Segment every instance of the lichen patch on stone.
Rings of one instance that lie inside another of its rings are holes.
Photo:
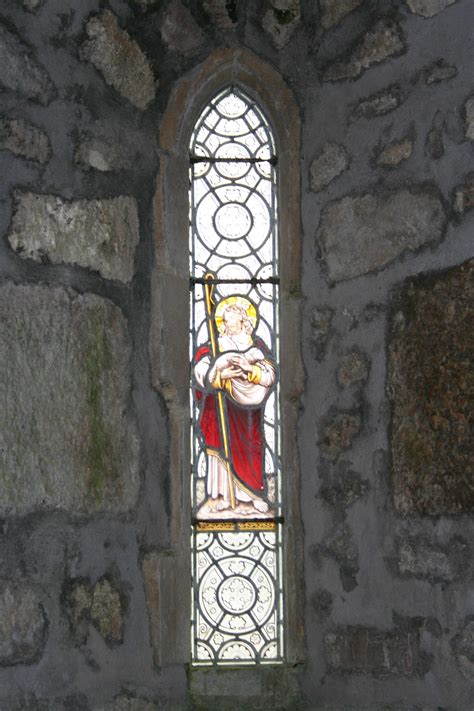
[[[392,56],[401,54],[406,48],[405,42],[400,27],[391,21],[381,20],[370,30],[366,33],[356,46],[348,60],[336,62],[327,68],[323,76],[324,81],[338,81],[346,79],[355,79],[374,64],[378,64]]]
[[[338,24],[341,20],[360,6],[364,0],[320,0],[321,13],[321,23],[324,29],[329,29]]]
[[[8,240],[13,249],[24,258],[29,258],[39,262],[46,260],[56,263],[74,264],[96,270],[105,278],[126,282],[132,279],[134,268],[134,252],[139,238],[138,211],[135,199],[127,196],[101,200],[78,200],[68,201],[53,195],[46,195],[17,191],[15,195],[14,212],[8,236]]]
[[[8,150],[18,156],[44,164],[48,161],[50,155],[51,149],[48,137],[45,132],[33,125],[21,119],[10,119],[6,117],[0,117],[0,150]]]
[[[160,31],[162,39],[169,48],[184,55],[192,55],[196,53],[206,40],[203,32],[195,20],[189,9],[179,0],[171,0],[163,13],[160,25]]]
[[[462,265],[424,279],[409,281],[401,290],[398,308],[392,321],[389,366],[389,385],[392,398],[392,422],[391,439],[395,504],[401,512],[434,515],[474,511],[474,481],[472,401],[474,393],[474,377],[472,367],[474,360],[474,261]]]
[[[435,193],[403,189],[379,194],[368,194],[356,197],[346,197],[335,201],[326,206],[322,212],[318,238],[329,279],[333,281],[340,281],[383,268],[406,251],[413,251],[425,245],[439,241],[442,235],[445,222],[444,210],[441,200]]]
[[[23,514],[35,511],[61,510],[76,514],[92,513],[100,510],[125,511],[134,505],[138,492],[138,445],[135,422],[129,411],[130,383],[129,361],[130,345],[123,316],[118,308],[103,298],[90,294],[82,296],[64,289],[30,285],[17,286],[8,282],[0,286],[0,387],[2,394],[0,413],[0,511],[8,510]]]
[[[322,152],[312,161],[310,168],[310,184],[313,191],[317,192],[323,189],[339,175],[349,167],[349,159],[346,151],[344,147],[333,143],[326,143],[323,148]]]
[[[0,81],[0,85],[7,89],[17,92],[36,102],[46,105],[51,101],[55,93],[55,89],[50,77],[43,67],[34,59],[28,46],[26,45],[2,25],[0,25]]]
[[[453,4],[458,0],[406,0],[406,3],[412,13],[419,15],[425,18],[429,18],[433,17]]]
[[[413,148],[413,143],[408,137],[399,141],[392,142],[383,148],[377,157],[377,164],[389,167],[394,167],[398,165],[403,161],[407,160],[411,155]]]
[[[121,29],[115,16],[110,10],[105,10],[101,15],[90,19],[86,27],[88,38],[81,48],[81,58],[92,63],[103,75],[107,83],[139,109],[145,109],[154,98],[156,82],[150,65],[145,55],[135,41],[131,39],[127,32]]]
[[[35,591],[26,584],[15,581],[2,581],[0,585],[0,666],[20,664],[30,664],[39,660],[42,655],[47,635],[47,620],[39,599]]]

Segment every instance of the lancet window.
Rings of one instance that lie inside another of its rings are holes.
[[[281,475],[279,392],[279,332],[278,221],[277,188],[278,163],[272,130],[261,108],[238,87],[228,87],[208,103],[196,122],[190,142],[190,300],[191,417],[192,579],[192,660],[195,665],[275,664],[284,660],[282,562],[283,513],[281,497]]]

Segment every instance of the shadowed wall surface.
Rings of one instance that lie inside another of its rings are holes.
[[[474,692],[472,397],[473,393],[472,142],[474,138],[474,90],[471,77],[474,10],[471,0],[248,0],[4,0],[0,8],[0,663],[0,708],[15,711],[154,711],[158,709],[267,708],[388,711],[471,711]],[[282,129],[294,114],[281,110],[282,163],[301,186],[301,198],[287,200],[288,222],[298,226],[301,250],[287,254],[288,302],[281,327],[297,312],[298,335],[286,341],[282,372],[302,359],[304,369],[288,389],[288,419],[300,476],[291,510],[300,514],[304,540],[297,531],[292,544],[303,560],[288,602],[299,645],[294,667],[197,673],[186,664],[188,562],[178,557],[187,505],[176,452],[185,451],[186,405],[186,323],[170,329],[187,312],[187,279],[169,269],[169,255],[188,248],[176,240],[188,213],[173,215],[171,204],[187,191],[187,172],[166,172],[172,157],[186,155],[186,145],[176,145],[171,106],[192,105],[191,91],[245,53],[250,87],[259,87],[250,67],[266,87],[261,99],[291,95],[301,122],[299,167]],[[184,362],[179,384],[172,381],[173,367]]]

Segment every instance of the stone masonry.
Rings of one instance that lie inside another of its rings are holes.
[[[474,89],[472,78],[473,0],[83,0],[3,0],[0,9],[0,671],[1,711],[171,711],[259,709],[329,711],[472,711],[474,692],[474,524],[473,363]],[[280,175],[281,275],[293,274],[280,314],[282,416],[282,457],[293,447],[296,455],[284,472],[284,486],[301,508],[301,523],[285,509],[285,546],[296,545],[305,562],[284,593],[290,629],[288,662],[278,667],[202,669],[189,667],[190,592],[188,446],[188,273],[173,267],[173,254],[188,259],[188,129],[209,98],[233,81],[267,110],[274,126]],[[268,107],[277,94],[280,102],[274,116]]]

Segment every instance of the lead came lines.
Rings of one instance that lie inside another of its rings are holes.
[[[274,259],[269,257],[274,229],[271,217],[271,209],[264,192],[234,182],[213,188],[206,179],[207,192],[195,197],[194,217],[196,225],[199,229],[194,232],[199,254],[199,262],[195,262],[195,272],[211,269],[219,274],[226,261],[235,264],[241,259],[251,257],[250,262],[257,273],[266,267],[274,268]],[[205,235],[206,244],[200,234]]]
[[[238,89],[231,87],[210,102],[198,121],[191,140],[190,171],[190,229],[191,305],[192,315],[190,339],[191,357],[199,359],[209,340],[209,308],[204,306],[204,283],[210,284],[214,310],[219,304],[236,303],[257,315],[252,322],[253,348],[266,346],[275,369],[278,353],[278,303],[276,199],[276,158],[271,130],[258,107]],[[193,516],[199,518],[193,529],[193,660],[195,664],[275,663],[283,660],[281,566],[281,531],[279,415],[278,375],[261,410],[262,446],[262,468],[265,484],[265,497],[271,507],[270,513],[253,524],[251,517],[245,521],[245,512],[238,512],[235,531],[200,530],[199,512],[206,501],[210,462],[224,455],[218,451],[210,456],[208,438],[201,429],[202,402],[197,399],[195,381],[191,393],[192,433],[192,481]],[[231,519],[218,511],[209,524],[223,525]],[[228,336],[234,353],[242,352],[241,346]],[[228,410],[218,428],[229,428]],[[226,436],[233,442],[236,435],[228,429]],[[228,394],[220,401],[228,407]],[[203,398],[209,392],[204,384]],[[204,279],[210,272],[211,282]]]
[[[258,541],[254,541],[252,536],[247,535],[243,550],[247,555],[240,553],[239,557],[224,554],[220,547],[222,540],[218,535],[215,542],[210,538],[201,546],[207,549],[215,548],[208,557],[201,552],[202,559],[197,565],[208,567],[200,574],[200,580],[210,577],[210,582],[203,594],[207,598],[203,612],[209,630],[203,633],[202,640],[209,643],[218,634],[221,647],[229,642],[228,636],[234,632],[236,641],[252,646],[257,656],[274,640],[270,635],[276,630],[276,594],[274,582],[268,569],[262,566],[262,561],[270,568],[276,564],[275,552],[272,543],[259,537]],[[212,620],[213,604],[220,607],[221,615]],[[213,577],[213,567],[220,571],[221,577]],[[256,557],[249,557],[252,549]],[[251,620],[251,625],[245,618],[246,614]],[[221,624],[226,617],[226,624]],[[231,608],[234,601],[235,607]]]

